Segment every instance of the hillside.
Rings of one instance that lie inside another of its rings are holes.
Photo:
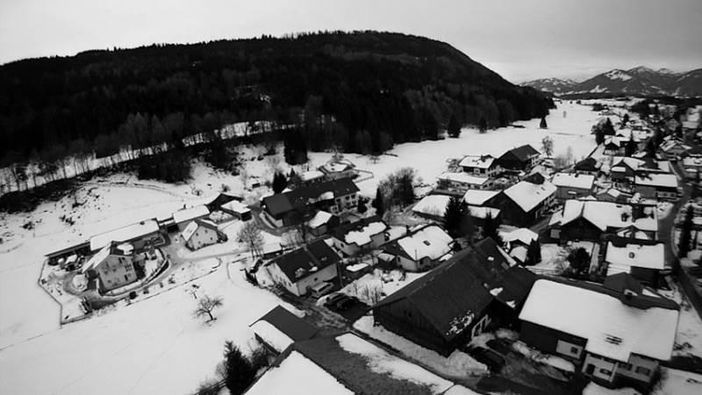
[[[0,66],[0,157],[1,165],[28,160],[48,166],[67,155],[90,155],[94,148],[99,156],[116,152],[121,146],[141,147],[162,142],[174,144],[186,135],[211,131],[235,122],[263,120],[300,129],[310,149],[319,150],[334,146],[350,152],[378,152],[390,148],[392,144],[435,137],[453,114],[461,124],[478,124],[483,118],[489,126],[505,125],[513,121],[544,116],[553,103],[534,89],[515,86],[447,44],[425,38],[392,33],[368,32],[340,33],[303,34],[295,37],[233,40],[184,45],[158,45],[129,49],[84,52],[74,56],[22,60]]]
[[[555,94],[571,96],[575,95],[580,96],[615,95],[620,94],[650,96],[672,96],[691,97],[702,96],[702,68],[682,73],[676,73],[666,69],[655,70],[642,66],[626,70],[614,69],[581,82],[551,78],[541,79],[527,82],[523,85]]]

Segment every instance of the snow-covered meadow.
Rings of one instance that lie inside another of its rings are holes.
[[[147,218],[165,218],[184,205],[194,205],[227,184],[231,193],[245,196],[249,202],[271,191],[266,187],[249,190],[243,177],[215,171],[198,161],[193,168],[192,181],[186,184],[170,185],[158,182],[138,180],[131,174],[117,174],[83,183],[74,197],[43,203],[31,213],[0,214],[0,295],[0,393],[120,393],[186,393],[195,389],[199,383],[212,375],[221,357],[224,341],[230,339],[245,347],[252,338],[248,325],[280,302],[273,294],[247,284],[234,266],[227,266],[197,281],[201,292],[224,297],[224,304],[215,323],[206,326],[192,317],[193,296],[180,287],[128,306],[121,306],[93,318],[59,327],[59,305],[37,285],[44,254],[99,233]],[[481,134],[475,129],[464,129],[460,138],[398,145],[375,163],[368,157],[346,154],[360,169],[373,171],[374,178],[358,183],[362,193],[373,197],[377,185],[385,176],[402,167],[415,167],[425,183],[432,183],[446,168],[446,160],[468,154],[498,154],[527,142],[540,149],[542,137],[551,136],[556,156],[571,150],[575,160],[588,155],[596,145],[589,129],[601,117],[589,107],[560,102],[547,118],[549,129],[539,129],[539,119],[516,123],[524,128],[507,127]],[[245,148],[243,156],[246,175],[269,180],[275,168],[288,171],[280,149],[278,156],[259,160],[256,148]],[[331,157],[332,153],[310,153],[310,166],[295,168],[300,171],[323,164]],[[61,216],[73,218],[73,225],[61,220]],[[22,227],[31,221],[33,229]]]

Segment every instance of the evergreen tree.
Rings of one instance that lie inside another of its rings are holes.
[[[456,138],[460,136],[461,130],[461,126],[455,114],[452,114],[449,120],[447,128],[448,134],[451,137]]]
[[[487,122],[485,118],[483,117],[481,118],[480,119],[478,124],[479,132],[481,133],[485,133],[487,130]]]
[[[613,125],[609,117],[608,116],[602,126],[603,131],[605,136],[606,135],[615,135],[616,133],[614,129]]]
[[[483,236],[486,238],[492,238],[497,244],[501,246],[503,245],[503,241],[499,233],[498,229],[500,224],[497,219],[493,218],[491,214],[488,214],[484,220],[483,231]]]
[[[230,340],[225,343],[224,359],[225,357],[225,384],[231,394],[243,394],[244,392],[253,381],[256,375],[256,371],[252,364]]]
[[[626,126],[630,120],[628,112],[627,114],[626,112],[622,119],[622,128]]]
[[[376,215],[380,216],[381,217],[385,214],[385,209],[384,196],[379,186],[376,191],[376,195],[374,201],[373,199],[372,205],[375,209],[376,211]]]
[[[630,136],[630,137],[630,138],[625,147],[625,156],[631,157],[632,155],[636,153],[637,149],[637,145],[634,139],[633,134],[633,130]]]
[[[288,182],[286,176],[282,173],[278,171],[276,171],[273,178],[272,187],[274,193],[277,194],[281,193],[287,186]]]
[[[574,274],[579,275],[585,274],[589,268],[590,262],[590,256],[588,253],[582,246],[571,251],[567,258],[570,265],[570,269],[572,270]]]
[[[527,251],[526,259],[525,261],[525,265],[529,266],[537,264],[541,261],[541,248],[540,243],[538,239],[534,239],[529,245]]]
[[[694,215],[692,206],[688,206],[683,224],[681,230],[678,247],[678,256],[681,258],[687,257],[687,255],[690,250],[691,238],[692,237],[693,219]]]
[[[450,236],[454,238],[460,237],[465,235],[464,231],[467,231],[466,226],[469,214],[467,205],[463,199],[456,196],[452,196],[447,205],[443,216],[445,227]]]
[[[545,117],[542,117],[540,123],[540,128],[542,129],[546,129],[548,128],[547,123]]]

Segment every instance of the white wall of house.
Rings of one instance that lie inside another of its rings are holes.
[[[348,256],[355,256],[361,253],[370,251],[378,248],[386,242],[385,231],[377,234],[370,237],[370,242],[359,246],[358,244],[354,243],[347,243],[343,240],[340,240],[335,237],[332,239],[334,247],[346,254]]]
[[[104,261],[97,266],[96,270],[101,281],[104,290],[108,291],[131,283],[137,280],[136,272],[135,272],[133,264],[133,258],[129,256],[109,255]]]
[[[619,363],[616,370],[616,374],[624,376],[647,383],[650,382],[659,365],[659,362],[653,359],[632,354],[629,359],[629,363]]]
[[[333,264],[328,266],[323,269],[316,272],[310,272],[307,276],[300,279],[296,282],[297,291],[296,295],[300,296],[305,295],[309,293],[309,289],[323,282],[327,282],[336,278],[337,276],[337,264]]]
[[[583,372],[588,373],[588,367],[593,364],[594,368],[590,374],[591,376],[610,382],[612,382],[614,378],[617,364],[616,362],[604,359],[591,353],[587,353],[583,365]]]
[[[186,243],[186,246],[192,250],[197,250],[205,246],[211,245],[217,243],[219,239],[219,236],[215,230],[202,226],[198,226],[197,230],[194,233]]]
[[[581,355],[583,350],[582,346],[559,339],[557,343],[556,351],[561,354],[568,357],[579,359]]]
[[[271,264],[266,267],[270,277],[275,283],[280,285],[286,288],[290,292],[298,296],[299,296],[298,289],[296,285],[288,279],[288,278],[279,267],[275,264]]]

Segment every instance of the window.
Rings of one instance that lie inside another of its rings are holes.
[[[599,371],[599,373],[607,376],[611,376],[612,372],[609,370],[604,368],[600,368]]]
[[[571,355],[572,354],[577,355],[579,352],[579,348],[574,346],[570,348]]]
[[[651,372],[651,370],[647,368],[639,366],[640,367],[636,367],[635,372],[638,374],[647,375],[645,376],[650,376]]]
[[[632,367],[632,365],[628,363],[620,363],[619,366],[621,369],[626,370],[630,370]]]

